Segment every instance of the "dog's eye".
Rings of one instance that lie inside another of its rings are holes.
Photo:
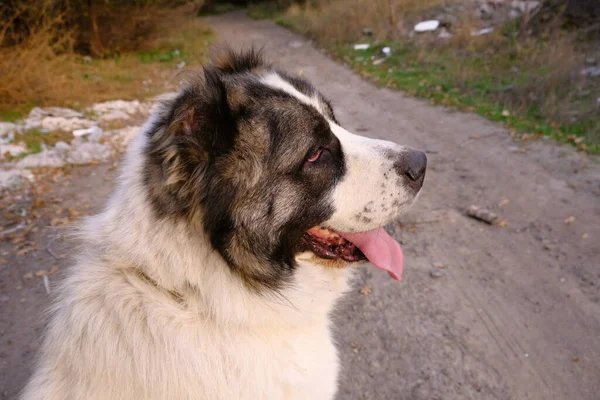
[[[312,163],[318,161],[321,156],[323,152],[323,150],[322,148],[318,148],[316,152],[311,155],[307,160],[307,162]]]

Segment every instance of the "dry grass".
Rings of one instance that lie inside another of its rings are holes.
[[[105,58],[87,57],[74,53],[73,48],[78,31],[64,29],[64,15],[53,15],[41,9],[36,9],[36,18],[31,18],[27,37],[8,40],[1,35],[10,31],[10,21],[4,21],[0,26],[0,43],[12,43],[0,48],[0,116],[14,117],[34,106],[48,105],[81,108],[94,102],[118,98],[127,99],[141,98],[169,90],[176,86],[175,78],[179,71],[177,65],[183,62],[189,68],[204,62],[211,32],[195,15],[196,5],[171,9],[154,9],[152,22],[154,33],[137,42],[134,51],[115,53]],[[39,2],[22,3],[33,8]]]

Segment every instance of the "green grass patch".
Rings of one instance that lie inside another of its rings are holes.
[[[354,50],[350,45],[330,45],[328,48],[332,54],[343,60],[362,75],[373,80],[378,85],[402,90],[414,96],[428,99],[433,104],[449,106],[477,113],[493,121],[502,123],[510,129],[516,139],[532,138],[547,135],[561,142],[575,145],[578,149],[600,155],[600,140],[598,118],[590,118],[586,120],[570,123],[557,123],[544,116],[535,104],[510,107],[511,98],[507,96],[506,104],[498,100],[499,94],[521,84],[527,86],[529,77],[520,69],[503,68],[504,74],[498,74],[493,66],[500,62],[492,57],[486,59],[462,57],[459,61],[452,52],[441,49],[423,54],[421,50],[408,43],[399,41],[375,44],[366,50]],[[374,61],[382,57],[380,51],[385,45],[392,49],[392,55],[379,64],[374,66]]]
[[[27,148],[31,153],[40,153],[43,149],[43,145],[52,146],[61,141],[68,142],[74,138],[70,132],[58,131],[54,131],[45,133],[35,129],[33,130],[26,131],[15,137],[15,142],[23,142]]]
[[[418,38],[374,43],[366,50],[354,50],[349,38],[341,41],[339,32],[330,29],[331,18],[339,11],[332,3],[319,3],[321,8],[292,7],[285,11],[273,2],[251,5],[249,15],[255,18],[269,18],[279,25],[313,38],[327,51],[378,85],[401,90],[413,96],[428,99],[431,104],[448,106],[475,113],[503,124],[516,140],[549,136],[560,142],[573,145],[580,150],[600,155],[600,110],[596,101],[600,96],[600,80],[584,79],[576,73],[582,62],[567,33],[558,31],[550,38],[519,38],[519,26],[517,20],[509,23],[489,35],[471,38],[467,25],[462,31],[457,30],[453,39],[444,41]],[[387,46],[391,47],[391,56],[384,58],[380,50]],[[332,39],[337,34],[338,40]]]
[[[14,122],[24,117],[24,113],[20,111],[14,110],[7,110],[9,111],[2,112],[0,115],[0,120],[7,122]]]

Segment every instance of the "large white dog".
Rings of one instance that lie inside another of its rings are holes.
[[[411,204],[424,182],[426,155],[394,144],[353,135],[338,124],[329,102],[305,80],[287,75],[266,64],[256,52],[224,52],[186,85],[175,99],[164,103],[129,148],[119,185],[103,212],[86,220],[81,230],[82,249],[61,288],[36,369],[21,398],[28,400],[141,399],[226,399],[332,399],[336,392],[339,363],[332,337],[329,315],[338,299],[347,289],[350,267],[367,260],[399,280],[403,261],[400,246],[382,229]]]

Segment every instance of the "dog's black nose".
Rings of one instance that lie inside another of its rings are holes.
[[[407,155],[407,159],[406,163],[407,167],[405,174],[411,181],[415,182],[421,179],[424,175],[426,170],[427,162],[427,158],[424,152],[418,151],[409,151],[411,152]]]
[[[412,186],[418,185],[419,187],[422,184],[426,169],[427,163],[427,158],[424,152],[413,150],[407,150],[409,151],[404,151],[398,155],[398,159],[394,164],[394,168],[397,174],[407,179],[408,183]]]

